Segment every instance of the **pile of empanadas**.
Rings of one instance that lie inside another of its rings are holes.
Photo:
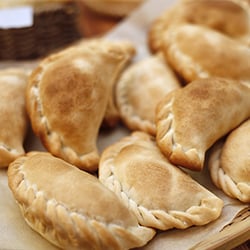
[[[1,93],[0,111],[2,115],[0,162],[2,167],[8,167],[9,186],[26,222],[36,231],[53,244],[63,249],[129,249],[143,246],[151,240],[157,232],[174,228],[182,230],[192,226],[205,225],[220,217],[224,201],[192,178],[184,169],[199,171],[208,166],[213,183],[229,196],[246,203],[250,203],[250,168],[249,147],[250,87],[248,73],[248,22],[245,18],[250,7],[246,1],[219,0],[182,0],[152,23],[148,34],[149,44],[152,54],[139,62],[133,60],[137,48],[129,41],[113,41],[103,38],[87,40],[44,58],[31,73],[14,69],[0,71],[0,82],[4,89]],[[128,128],[131,133],[110,145],[100,152],[97,141],[101,129],[115,130],[120,124]],[[48,152],[24,152],[23,143],[29,125]],[[235,30],[234,22],[222,15],[231,16],[242,23],[242,30]],[[214,13],[213,19],[208,13]]]
[[[201,171],[206,164],[207,157],[212,180],[216,186],[223,190],[227,195],[245,202],[250,202],[250,188],[249,157],[242,149],[248,151],[247,129],[239,129],[249,120],[250,94],[249,61],[249,35],[250,27],[249,23],[250,11],[249,1],[225,0],[220,1],[212,0],[202,0],[198,1],[182,0],[177,3],[155,20],[151,26],[148,37],[149,46],[153,54],[163,53],[165,59],[182,81],[183,87],[168,94],[158,103],[155,114],[156,134],[156,140],[159,147],[164,154],[172,163],[193,170]],[[222,138],[226,141],[225,146],[220,145],[220,153],[214,149],[208,155],[208,149],[212,148]],[[241,140],[244,136],[233,136],[241,132],[233,132],[237,130],[245,132],[245,140]]]

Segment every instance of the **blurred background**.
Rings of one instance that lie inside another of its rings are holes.
[[[71,44],[79,39],[97,36],[100,36],[111,29],[115,25],[129,14],[135,8],[140,4],[142,0],[131,0],[127,1],[107,0],[102,1],[84,0],[55,0],[51,1],[47,0],[0,0],[0,60],[21,60],[34,59],[45,56],[55,50]],[[125,4],[120,3],[125,2]]]

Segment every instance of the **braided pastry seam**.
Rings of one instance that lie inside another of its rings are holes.
[[[188,227],[192,225],[200,225],[205,224],[200,219],[200,214],[211,214],[212,217],[216,217],[213,210],[213,200],[202,200],[200,206],[193,206],[185,211],[170,211],[166,212],[161,210],[149,210],[142,205],[138,204],[126,193],[130,192],[124,188],[118,179],[115,178],[113,161],[110,158],[105,160],[106,161],[102,164],[106,166],[101,168],[101,173],[99,176],[100,181],[117,195],[123,202],[136,216],[140,225],[149,227],[153,227],[158,229],[165,230],[172,228],[179,228],[183,229]],[[115,152],[112,156],[114,159],[121,149],[118,145],[116,153]]]
[[[216,172],[212,175],[215,185],[225,192],[227,195],[233,198],[236,198],[243,202],[249,202],[250,200],[250,185],[246,183],[242,182],[238,183],[235,183],[231,177],[224,172],[219,163],[219,161],[218,160],[216,165],[215,163],[211,168],[212,168],[212,172]],[[243,193],[245,189],[246,193]]]
[[[115,250],[120,249],[125,249],[124,244],[132,244],[132,247],[142,243],[142,240],[135,233],[140,233],[140,228],[136,229],[134,234],[127,229],[125,229],[118,224],[112,223],[107,223],[90,218],[82,214],[80,214],[76,211],[72,211],[64,204],[59,202],[54,199],[48,199],[44,196],[43,192],[38,190],[36,185],[31,185],[25,178],[25,174],[22,170],[23,165],[16,164],[16,173],[18,175],[19,182],[17,186],[18,195],[22,194],[22,201],[18,203],[25,220],[26,220],[27,224],[51,242],[59,247],[67,245],[70,249],[81,249],[80,246],[84,246],[84,249],[88,249],[87,244],[96,250],[105,249],[108,247]],[[38,207],[33,204],[39,204],[39,207],[42,206],[42,210],[45,214],[45,219],[36,215]],[[109,235],[106,243],[105,240],[102,236],[102,232]],[[131,243],[130,243],[125,239],[130,238]],[[83,237],[84,234],[87,238],[91,238],[90,240]],[[66,234],[69,239],[64,239]]]
[[[188,159],[192,161],[198,159],[200,165],[201,164],[203,163],[203,157],[201,153],[199,154],[198,150],[196,148],[192,148],[186,149],[179,143],[177,143],[174,137],[175,136],[174,129],[174,115],[172,111],[172,106],[174,101],[174,97],[173,97],[170,102],[165,105],[163,105],[162,110],[159,111],[163,114],[160,114],[162,118],[158,119],[157,130],[157,142],[159,145],[161,149],[170,161],[172,161],[172,155],[177,154],[182,155]],[[169,149],[171,150],[166,149],[165,150],[166,144]]]

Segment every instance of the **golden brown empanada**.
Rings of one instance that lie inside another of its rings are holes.
[[[99,178],[107,187],[115,192],[126,205],[137,217],[140,224],[144,226],[151,227],[162,230],[173,228],[185,229],[193,225],[204,225],[218,218],[221,213],[223,205],[223,201],[195,181],[188,175],[180,169],[170,163],[161,152],[157,146],[154,137],[144,132],[133,132],[131,135],[124,138],[105,149],[101,157],[99,171]]]
[[[105,249],[127,249],[144,245],[154,236],[155,230],[138,225],[136,218],[111,191],[106,188],[97,178],[90,174],[77,168],[61,159],[55,157],[48,153],[36,152],[30,152],[26,156],[20,157],[10,164],[8,171],[8,176],[9,186],[19,206],[23,216],[28,225],[53,244],[64,249]]]
[[[231,37],[247,45],[250,45],[250,7],[249,2],[242,0],[201,0],[197,1],[191,0],[184,0],[180,1],[177,1],[172,7],[165,11],[157,18],[154,21],[151,25],[148,35],[148,39],[149,45],[152,51],[155,52],[161,49],[162,37],[165,31],[166,31],[173,26],[187,24],[195,24],[205,26],[211,28]]]
[[[0,168],[6,167],[15,159],[19,156],[25,153],[23,146],[24,141],[26,134],[28,126],[28,119],[25,107],[25,92],[28,80],[28,72],[22,69],[14,68],[9,68],[0,70],[0,115],[1,119],[0,136]]]
[[[213,77],[222,77],[249,82],[250,80],[250,73],[248,65],[250,65],[250,48],[223,34],[203,26],[187,24],[181,26],[177,26],[165,33],[162,42],[162,50],[167,60],[180,76],[185,79],[187,83],[198,78]]]
[[[123,41],[110,41],[103,39],[87,41],[79,45],[49,56],[41,62],[31,75],[26,95],[28,112],[34,132],[38,135],[46,148],[50,152],[54,155],[60,157],[78,167],[90,171],[96,171],[99,159],[99,155],[96,143],[97,136],[107,107],[108,101],[112,93],[112,89],[115,81],[122,70],[135,53],[135,49],[131,43]]]
[[[208,159],[208,165],[210,172],[211,178],[214,183],[217,187],[221,189],[229,196],[238,199],[243,202],[250,202],[250,157],[249,153],[250,147],[250,120],[248,119],[247,121],[243,122],[240,126],[236,128],[226,137],[225,142],[218,142],[212,149]]]
[[[158,145],[162,151],[172,163],[194,170],[202,170],[204,163],[205,153],[216,141],[236,127],[250,116],[250,87],[238,81],[220,78],[208,78],[204,79],[199,79],[192,82],[183,88],[173,91],[161,100],[157,107],[156,116],[156,135]]]
[[[163,96],[172,90],[181,87],[180,83],[173,71],[165,61],[162,54],[156,54],[158,55],[148,57],[131,65],[125,69],[117,83],[116,90],[116,102],[121,118],[128,128],[132,130],[139,130],[147,132],[153,135],[155,134],[155,109],[156,105]]]

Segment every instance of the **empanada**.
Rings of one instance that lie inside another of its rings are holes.
[[[250,87],[238,81],[220,78],[208,78],[195,80],[183,88],[173,91],[161,100],[157,107],[156,116],[156,136],[158,145],[162,151],[172,163],[194,170],[198,171],[202,169],[204,164],[205,153],[216,141],[236,127],[250,116]]]
[[[30,152],[26,156],[20,157],[10,164],[8,171],[8,178],[9,186],[20,208],[22,214],[28,225],[53,244],[67,250],[112,249],[116,250],[121,249],[127,249],[144,245],[154,236],[155,230],[138,225],[136,218],[113,193],[109,190],[94,176],[46,152]]]
[[[126,205],[137,217],[140,224],[144,226],[151,227],[162,230],[166,230],[172,228],[184,229],[194,225],[204,225],[218,218],[221,213],[223,205],[223,201],[195,181],[188,175],[180,169],[170,163],[160,151],[155,142],[155,138],[144,132],[133,132],[131,135],[124,138],[105,149],[101,156],[99,171],[99,178],[107,187],[115,192]]]
[[[135,48],[131,43],[123,41],[110,41],[103,39],[87,41],[79,45],[49,56],[41,62],[31,75],[26,95],[28,112],[34,132],[39,136],[46,149],[54,155],[60,157],[78,167],[90,171],[96,171],[99,159],[99,155],[96,142],[100,126],[103,120],[109,99],[112,93],[114,82],[125,66],[133,56],[135,52]]]
[[[250,158],[249,154],[250,146],[250,121],[249,119],[236,128],[226,137],[225,142],[221,142],[215,145],[212,149],[208,159],[208,165],[210,172],[211,178],[214,183],[217,187],[221,189],[229,196],[238,199],[243,202],[250,202]]]
[[[28,72],[25,70],[17,68],[9,68],[0,70],[0,115],[1,119],[0,136],[0,168],[6,167],[15,159],[19,156],[25,153],[23,145],[28,127],[28,118],[25,107],[25,92],[28,81]]]
[[[121,118],[128,128],[132,130],[139,130],[147,132],[153,135],[155,134],[155,109],[156,105],[163,96],[172,90],[181,87],[181,85],[175,74],[165,61],[161,53],[154,56],[150,56],[129,66],[122,74],[116,86],[116,99],[117,105]]]
[[[151,51],[155,52],[161,49],[162,38],[165,31],[166,31],[173,26],[187,24],[195,24],[211,28],[231,37],[247,45],[250,45],[250,6],[248,2],[244,0],[201,0],[197,1],[191,0],[180,0],[170,8],[165,11],[157,18],[153,22],[150,27],[148,35],[148,41]]]
[[[168,62],[176,71],[188,83],[198,78],[213,77],[221,77],[249,82],[250,80],[250,73],[248,65],[250,65],[250,48],[223,34],[203,26],[187,24],[186,25],[178,26],[168,30],[164,35],[162,43],[162,50]]]

